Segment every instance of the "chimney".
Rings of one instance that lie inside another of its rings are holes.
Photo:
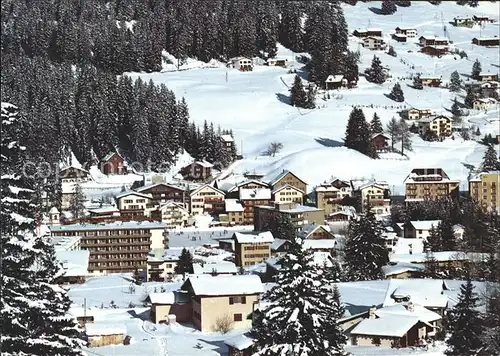
[[[369,310],[369,319],[375,319],[376,317],[375,313],[376,309],[375,307],[371,307]]]

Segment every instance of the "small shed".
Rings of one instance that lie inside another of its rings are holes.
[[[288,61],[287,59],[271,58],[266,61],[266,65],[271,66],[275,66],[286,67],[288,63]]]
[[[253,338],[252,338],[247,334],[241,334],[228,339],[224,342],[228,347],[228,356],[250,356],[253,354],[253,350],[255,342]]]
[[[342,86],[344,77],[343,75],[329,75],[325,81],[325,86],[327,90],[340,88]]]
[[[89,347],[99,347],[111,345],[119,345],[123,344],[127,334],[127,330],[125,326],[121,325],[111,324],[97,324],[93,323],[86,326],[86,333],[89,339]]]
[[[390,36],[396,41],[399,42],[407,42],[407,36],[405,34],[399,33],[395,33]]]

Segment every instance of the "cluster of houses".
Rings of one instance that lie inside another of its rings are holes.
[[[241,57],[235,57],[230,59],[226,66],[229,68],[233,68],[244,72],[249,71],[253,71],[256,64],[254,59],[249,58],[239,56]],[[281,58],[268,58],[263,64],[267,66],[287,67],[289,64],[287,59]]]
[[[468,16],[460,16],[454,17],[453,21],[451,22],[454,26],[463,27],[471,27],[474,25],[481,25],[487,23],[491,23],[495,21],[495,20],[483,15],[473,15],[472,17]]]

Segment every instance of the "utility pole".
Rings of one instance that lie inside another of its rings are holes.
[[[86,311],[87,307],[86,298],[84,298],[84,318],[83,323],[84,329],[86,332]]]

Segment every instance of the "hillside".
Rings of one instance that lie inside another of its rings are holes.
[[[412,82],[409,78],[417,73],[441,75],[445,82],[455,69],[462,75],[462,80],[466,81],[476,57],[482,62],[482,72],[498,72],[498,49],[472,46],[472,38],[498,35],[498,22],[470,28],[454,27],[448,23],[455,16],[485,14],[498,18],[498,7],[491,3],[483,3],[476,9],[458,6],[453,2],[434,6],[426,2],[414,2],[410,8],[401,8],[393,15],[376,15],[368,8],[380,6],[379,2],[359,3],[355,6],[343,5],[350,34],[355,28],[375,27],[382,28],[385,41],[394,46],[398,56],[394,58],[381,51],[373,51],[363,48],[356,37],[350,37],[350,48],[361,52],[360,72],[369,66],[374,54],[380,57],[383,65],[389,67],[392,78],[382,85],[369,84],[362,76],[356,89],[341,90],[329,100],[324,101],[321,94],[317,99],[318,108],[313,110],[299,110],[287,104],[289,87],[295,74],[287,74],[288,69],[256,66],[253,72],[240,72],[235,69],[217,68],[197,68],[191,63],[188,70],[130,75],[159,83],[166,83],[178,97],[185,96],[189,105],[191,119],[199,124],[206,120],[233,130],[244,159],[231,167],[232,179],[247,171],[269,174],[285,169],[290,169],[310,184],[310,188],[333,176],[348,179],[356,177],[372,177],[388,181],[397,195],[403,193],[403,180],[413,167],[442,167],[450,177],[466,180],[469,171],[464,164],[477,166],[485,148],[473,141],[463,141],[458,135],[443,142],[427,142],[413,136],[413,152],[409,152],[409,160],[382,159],[372,160],[354,151],[341,147],[348,115],[354,105],[362,105],[366,116],[370,119],[376,110],[385,124],[404,107],[430,108],[439,113],[446,113],[456,95],[445,89],[427,88],[419,91],[406,86]],[[451,55],[434,58],[418,52],[417,38],[408,43],[395,43],[390,37],[396,26],[415,27],[419,35],[432,35],[443,36],[443,24],[446,25],[448,36],[456,48],[465,50],[469,59]],[[482,134],[499,132],[498,107],[487,112],[472,111],[464,121],[479,127]],[[406,101],[402,106],[384,96],[397,81],[401,83]],[[279,45],[277,57],[289,59],[301,75],[306,76],[300,63],[294,62],[294,53]],[[271,141],[283,142],[284,149],[275,157],[265,157],[261,155]],[[460,93],[456,98],[462,102],[464,93]]]

